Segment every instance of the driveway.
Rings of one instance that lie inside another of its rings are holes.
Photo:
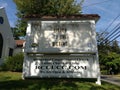
[[[101,80],[107,82],[120,86],[120,77],[118,77],[114,75],[101,75]]]

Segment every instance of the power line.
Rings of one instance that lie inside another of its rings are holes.
[[[116,33],[118,29],[119,30],[120,29],[120,26],[119,25],[120,23],[116,25],[116,27],[113,28],[111,31],[113,31],[110,35],[108,33],[107,38],[106,38],[102,41],[103,42],[109,39],[112,39],[112,41],[118,38],[120,35],[119,33],[120,31],[118,33]],[[110,26],[112,26],[113,23],[115,22],[115,20],[117,20],[119,16],[120,17],[120,14],[109,24],[108,27],[103,31],[103,33],[100,34],[98,37],[102,36],[102,35],[104,35],[105,32],[108,31],[109,28],[110,28]],[[101,4],[101,3],[107,2],[111,0],[106,0],[101,2],[91,4],[84,6],[82,8],[89,7],[89,6],[93,6],[93,5]],[[111,37],[112,35],[113,37]],[[117,27],[118,27],[118,28]],[[116,29],[117,28],[117,29]],[[113,30],[114,30],[114,31]],[[119,34],[119,35],[118,35]],[[113,35],[114,35],[114,36]],[[117,36],[116,36],[117,35]],[[114,37],[114,38],[113,37]],[[113,39],[112,38],[113,38]],[[111,41],[110,42],[111,42]]]
[[[87,5],[82,7],[83,8],[96,5],[99,4],[110,1],[112,0],[106,0],[104,1],[95,3]]]
[[[105,44],[108,44],[113,41],[117,39],[119,36],[120,38],[120,34],[115,37],[115,38]]]
[[[114,36],[118,35],[120,32],[120,31],[118,32],[114,35]],[[109,37],[109,40],[113,38],[112,36],[110,39]],[[120,28],[119,27],[119,29],[120,29]]]
[[[114,32],[115,34],[120,27],[120,23],[118,23],[112,30],[112,32],[107,35],[104,40],[100,41],[103,42],[104,42],[110,38],[108,37],[112,37],[110,36],[114,35]]]
[[[106,40],[104,41],[107,44],[115,40],[116,39],[120,36],[120,33],[117,33],[111,38],[110,39],[112,39],[111,41],[109,41],[109,42],[107,41],[108,39],[107,37]],[[116,29],[116,31],[120,29],[120,26]],[[120,31],[119,31],[120,32]],[[119,35],[118,35],[119,34]],[[113,39],[112,38],[113,38]]]
[[[110,37],[107,37],[104,41],[101,42],[107,42],[107,40],[109,40],[115,37],[117,35],[120,33],[120,31],[117,32],[117,30],[119,30],[120,28],[120,26],[115,30],[115,32],[112,33],[111,35],[109,35]],[[117,33],[116,32],[117,32]],[[113,35],[114,35],[114,36]]]
[[[106,39],[110,38],[113,34],[114,36],[114,33],[118,32],[116,31],[120,29],[120,26],[118,26],[118,28],[114,30],[114,28],[112,33],[111,31],[111,34],[106,37]]]
[[[120,26],[120,23],[118,23],[111,31],[111,33],[110,33],[106,36],[104,40],[100,41],[103,42],[107,40],[108,40],[108,38],[112,36],[113,34],[114,36],[114,32],[115,34]],[[109,29],[110,25],[111,27],[112,25],[120,16],[120,14],[118,14],[109,25],[99,36],[99,37],[105,35],[105,32]]]
[[[120,17],[120,13],[117,17],[116,16],[114,20],[113,18],[113,20],[108,26],[101,34],[100,36],[104,35],[106,31],[109,31],[107,30],[111,27],[109,26],[113,26],[111,25]]]

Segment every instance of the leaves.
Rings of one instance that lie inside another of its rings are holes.
[[[120,54],[119,56],[120,52],[120,48],[117,41],[113,41],[110,43],[106,43],[108,44],[101,42],[106,39],[105,38],[105,36],[104,38],[101,34],[100,36],[98,32],[98,39],[97,37],[98,41],[98,45],[99,55],[99,59],[102,72],[103,70],[107,70],[108,72],[109,68],[113,68],[114,73],[119,73],[120,71]],[[108,38],[107,42],[111,41],[109,39]]]
[[[81,5],[84,0],[80,0],[82,1],[79,3],[76,2],[76,0],[14,0],[15,4],[16,2],[17,8],[21,14],[27,15],[32,14],[48,15],[61,15],[72,14],[76,14],[80,13],[81,9]]]
[[[6,65],[6,68],[5,69],[9,71],[15,71],[19,72],[20,71],[21,72],[22,71],[23,61],[24,58],[23,53],[19,53],[11,57],[7,57],[6,61],[5,61],[4,65]]]
[[[21,33],[20,32],[19,36],[25,36],[26,30],[27,25],[25,20],[22,19],[23,15],[37,14],[42,15],[65,15],[76,14],[80,14],[81,12],[81,8],[82,2],[85,0],[81,0],[80,4],[79,2],[78,4],[76,0],[12,0],[16,3],[18,12],[16,13],[18,14],[16,14],[19,19],[18,18],[18,22],[16,26],[16,27]]]

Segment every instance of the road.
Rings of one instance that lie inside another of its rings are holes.
[[[101,75],[101,80],[107,82],[120,86],[120,77],[118,77],[114,75]]]

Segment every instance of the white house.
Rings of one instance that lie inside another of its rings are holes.
[[[12,32],[9,24],[8,19],[6,14],[5,9],[0,7],[0,64],[4,62],[4,58],[6,58],[8,56],[12,56],[12,55],[14,48],[15,44]]]

